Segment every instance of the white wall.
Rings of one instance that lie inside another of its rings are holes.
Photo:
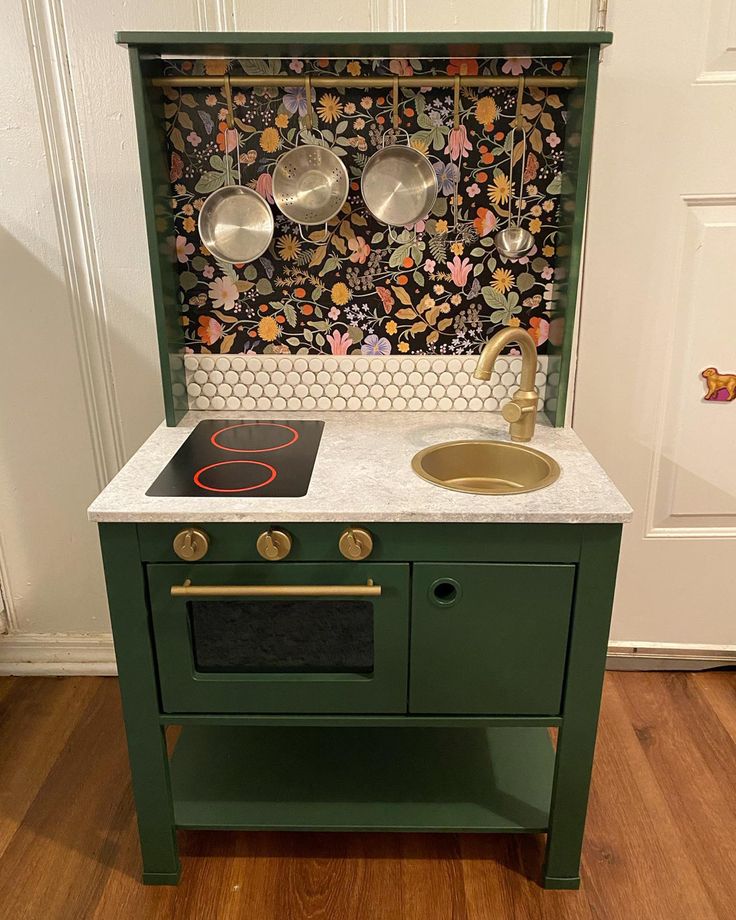
[[[244,0],[136,0],[102,3],[97,0],[9,0],[0,37],[0,265],[3,277],[0,424],[0,578],[5,596],[7,637],[0,636],[0,668],[26,661],[25,670],[110,670],[113,661],[95,526],[84,517],[89,501],[159,422],[162,415],[152,305],[126,52],[113,43],[114,31],[129,29],[349,30],[586,28],[588,0],[383,0],[251,3]]]

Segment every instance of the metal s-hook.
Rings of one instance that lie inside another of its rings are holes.
[[[454,78],[454,109],[453,128],[458,129],[460,125],[460,94],[461,82],[459,74],[456,74]]]
[[[398,75],[394,75],[393,79],[392,100],[392,112],[393,128],[396,130],[399,126],[399,79]]]

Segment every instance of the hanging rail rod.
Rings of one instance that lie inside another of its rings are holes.
[[[345,88],[354,86],[368,88],[391,88],[394,84],[393,76],[377,77],[347,77],[311,76],[312,87]],[[242,75],[230,77],[230,84],[234,87],[273,86],[303,86],[306,79],[302,76]],[[190,75],[158,77],[151,79],[152,86],[163,87],[197,86],[225,88],[224,78]],[[461,87],[518,87],[521,78],[513,76],[460,76]],[[524,77],[524,86],[543,88],[575,88],[584,84],[584,79],[577,77],[557,76]],[[455,84],[454,75],[398,77],[399,86],[452,88]]]

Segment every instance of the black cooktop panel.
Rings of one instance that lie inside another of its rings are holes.
[[[204,420],[198,424],[147,492],[147,496],[265,497],[301,497],[307,493],[324,425],[324,421],[256,420]]]

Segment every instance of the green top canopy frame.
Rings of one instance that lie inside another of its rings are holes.
[[[162,60],[170,56],[213,57],[346,57],[476,57],[553,56],[570,58],[570,72],[580,83],[569,90],[566,153],[560,201],[561,224],[557,255],[557,292],[550,319],[557,320],[558,335],[550,336],[548,376],[560,382],[548,388],[545,411],[553,425],[560,426],[564,423],[580,272],[600,48],[612,42],[611,32],[562,32],[306,33],[119,32],[115,40],[129,49],[134,105],[140,158],[166,417],[168,425],[176,425],[188,409],[184,384],[183,350],[177,293],[178,277],[175,258],[166,244],[170,192],[165,138],[163,128],[163,95],[152,79],[161,76]]]

